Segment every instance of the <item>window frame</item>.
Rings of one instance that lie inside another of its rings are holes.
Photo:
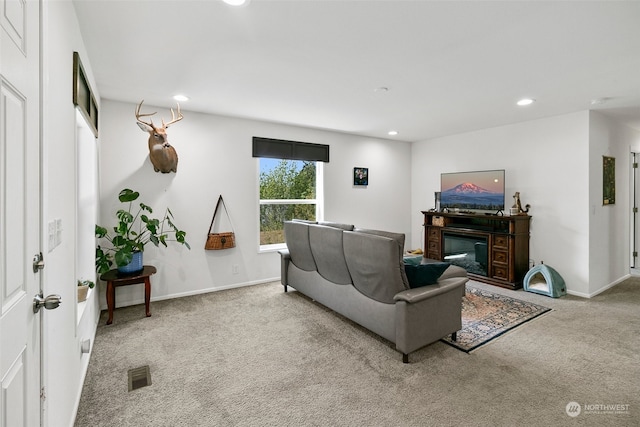
[[[256,178],[257,186],[258,201],[257,210],[257,235],[258,253],[274,252],[287,248],[286,243],[282,243],[263,245],[260,242],[261,206],[266,205],[301,204],[315,204],[316,208],[315,213],[316,217],[316,221],[324,221],[324,162],[320,161],[315,161],[316,173],[316,199],[260,199],[260,161],[270,157],[256,157],[257,180]],[[281,160],[296,161],[292,159],[278,159]]]

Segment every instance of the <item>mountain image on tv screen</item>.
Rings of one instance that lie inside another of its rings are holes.
[[[468,210],[481,210],[492,211],[503,210],[505,202],[504,170],[494,170],[492,171],[460,172],[456,173],[445,173],[441,174],[441,208]]]

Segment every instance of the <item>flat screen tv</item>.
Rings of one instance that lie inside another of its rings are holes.
[[[458,209],[461,210],[484,211],[503,211],[505,204],[505,186],[504,182],[505,174],[505,170],[490,170],[488,171],[478,171],[468,172],[446,173],[441,173],[441,201],[440,205],[441,209],[446,208],[450,210]]]

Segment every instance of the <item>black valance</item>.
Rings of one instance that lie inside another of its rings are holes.
[[[300,142],[276,139],[257,137],[253,137],[253,157],[261,157],[293,160],[316,161],[329,162],[329,145]]]

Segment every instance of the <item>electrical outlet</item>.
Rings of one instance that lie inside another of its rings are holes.
[[[232,267],[232,272],[234,275],[239,274],[239,266],[237,264],[233,264]]]

